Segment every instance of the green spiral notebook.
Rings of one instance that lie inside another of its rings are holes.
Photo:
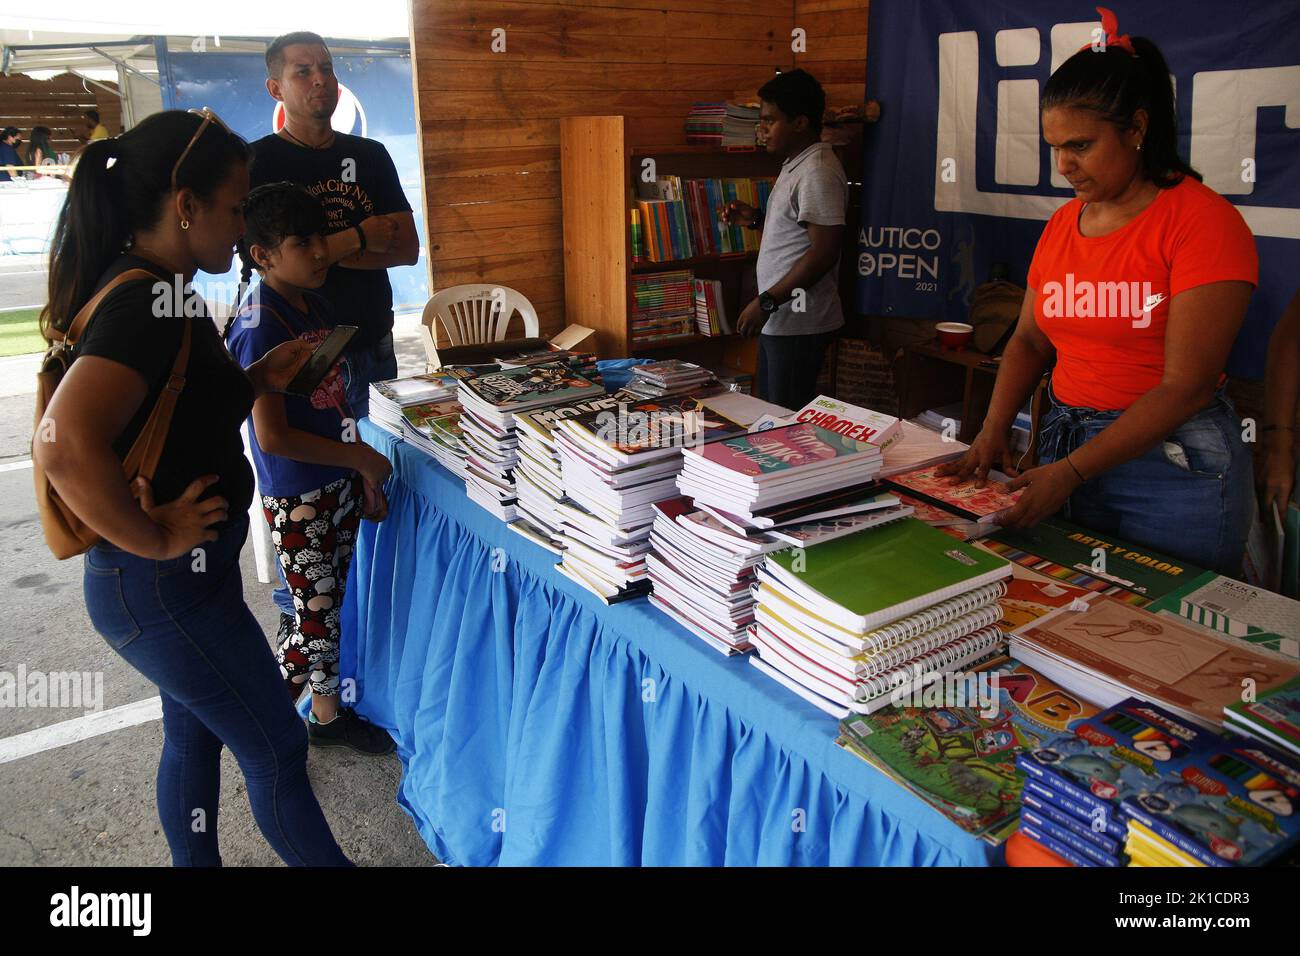
[[[1011,563],[997,555],[960,542],[912,517],[802,549],[793,549],[768,555],[764,569],[803,602],[812,612],[844,628],[860,633],[886,624],[986,584],[1012,577]]]

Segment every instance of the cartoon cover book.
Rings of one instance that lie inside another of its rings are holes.
[[[466,380],[460,383],[477,397],[495,408],[506,409],[541,399],[558,402],[575,400],[603,392],[603,387],[578,374],[561,362],[498,371]]]
[[[1004,656],[969,672],[997,678],[997,703],[984,710],[975,700],[969,706],[932,708],[890,706],[868,716],[853,715],[841,722],[841,733],[869,753],[897,779],[970,833],[980,835],[1019,813],[1023,777],[1015,768],[1015,757],[1023,750],[1041,746],[1044,741],[1069,731],[1077,722],[1095,715],[1098,708],[1048,681],[1030,667]]]
[[[616,406],[575,416],[570,419],[571,425],[592,436],[601,444],[622,455],[632,455],[652,449],[679,447],[688,443],[700,443],[744,431],[742,426],[711,410],[698,398],[688,396],[620,403]]]
[[[1119,804],[1123,797],[1180,785],[1177,770],[1193,755],[1209,752],[1220,737],[1149,702],[1136,698],[1130,698],[1074,725],[1068,733],[1054,736],[1021,754],[1016,763],[1027,774],[1088,808],[1090,818],[1095,817],[1099,823],[1113,823],[1120,817]]]
[[[1124,797],[1123,810],[1165,840],[1208,865],[1264,865],[1276,859],[1300,841],[1300,767],[1296,757],[1257,741],[1234,737],[1218,740],[1215,746],[1184,761],[1171,781]]]

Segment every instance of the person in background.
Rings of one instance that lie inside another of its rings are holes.
[[[388,459],[363,442],[344,439],[353,429],[339,366],[333,368],[309,397],[266,393],[254,401],[250,432],[261,500],[281,567],[291,589],[295,610],[294,624],[281,637],[277,658],[290,698],[295,701],[308,685],[313,696],[307,734],[312,745],[344,745],[367,754],[386,754],[396,747],[387,733],[340,704],[339,653],[340,619],[344,590],[358,524],[362,517],[381,521],[387,511],[381,487],[392,469]],[[256,187],[245,204],[245,233],[238,246],[246,284],[255,268],[261,280],[227,326],[228,347],[242,366],[251,367],[282,342],[301,341],[315,349],[337,324],[330,304],[315,292],[326,280],[325,216],[319,203],[302,186],[287,182]]]
[[[278,855],[289,865],[350,866],[332,834],[307,776],[308,735],[288,699],[266,637],[244,600],[240,563],[254,483],[239,430],[259,396],[282,390],[311,354],[305,342],[287,342],[244,371],[231,360],[206,310],[167,292],[199,271],[223,275],[244,227],[242,207],[248,192],[248,145],[210,112],[163,111],[149,116],[120,137],[92,142],[83,151],[53,234],[47,305],[41,315],[42,331],[62,330],[99,289],[129,269],[148,273],[112,289],[95,311],[39,426],[32,454],[65,504],[103,539],[85,553],[83,590],[91,622],[111,649],[159,689],[164,740],[156,787],[159,818],[176,866],[219,866],[218,815],[222,749],[228,747],[240,765],[256,824]],[[191,352],[154,478],[128,483],[122,464],[165,388],[188,327]]]
[[[745,336],[759,336],[758,391],[765,400],[797,410],[814,398],[827,346],[844,322],[837,277],[848,197],[846,175],[830,144],[821,142],[825,95],[820,83],[801,68],[778,75],[758,91],[761,102],[760,127],[768,151],[784,161],[769,198],[765,215],[742,201],[733,201],[720,213],[723,223],[763,230],[757,262],[758,296],[744,307],[738,319],[738,331]]]
[[[939,473],[983,482],[996,464],[1013,477],[1009,489],[1024,489],[1018,502],[1000,521],[1011,528],[1026,528],[1061,510],[1070,521],[1151,547],[1230,576],[1239,573],[1253,504],[1251,460],[1240,421],[1224,392],[1224,367],[1258,279],[1255,239],[1236,207],[1201,183],[1201,177],[1177,154],[1176,115],[1168,65],[1151,40],[1119,34],[1113,13],[1102,9],[1106,42],[1077,51],[1052,74],[1041,95],[1042,130],[1060,172],[1076,192],[1048,221],[1035,250],[1018,325],[1004,353],[987,416],[969,451]],[[1052,368],[1048,407],[1040,424],[1039,466],[1018,474],[1008,439],[1011,424],[1047,369]]]
[[[1296,433],[1296,407],[1300,392],[1300,291],[1296,292],[1272,333],[1268,347],[1264,393],[1265,406],[1261,428],[1265,457],[1259,481],[1259,496],[1266,515],[1274,503],[1282,513],[1291,501],[1299,483],[1295,451]]]
[[[368,415],[369,384],[396,377],[397,366],[393,343],[392,290],[386,269],[418,262],[419,248],[412,212],[389,154],[380,142],[332,130],[331,119],[339,100],[339,85],[330,53],[320,35],[299,31],[273,39],[266,52],[267,91],[284,106],[284,123],[279,131],[254,142],[253,186],[286,180],[304,185],[325,209],[328,275],[320,291],[344,323],[360,327],[347,352],[351,375],[346,387],[349,406],[358,418]]]
[[[102,139],[109,138],[109,133],[106,127],[102,124],[99,112],[93,108],[82,113],[85,120],[86,136],[86,142],[93,142]]]
[[[26,165],[39,167],[47,161],[55,158],[49,142],[50,128],[43,126],[35,126],[32,131],[32,136],[26,154]],[[38,171],[32,171],[27,175],[31,178],[36,178],[42,174]]]
[[[18,128],[9,125],[0,132],[0,182],[7,182],[19,178],[20,174],[16,167],[24,164],[16,146],[21,142]]]

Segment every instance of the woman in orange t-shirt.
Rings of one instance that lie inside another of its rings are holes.
[[[1222,390],[1224,366],[1257,281],[1257,257],[1252,234],[1235,207],[1208,188],[1177,154],[1173,92],[1165,59],[1148,39],[1116,35],[1112,15],[1106,44],[1082,49],[1059,67],[1045,86],[1041,104],[1044,137],[1076,195],[1050,219],[1035,250],[1017,330],[1005,350],[988,415],[969,452],[943,472],[982,483],[991,467],[1000,464],[1023,495],[1001,523],[1025,528],[1064,508],[1066,518],[1229,574],[1239,572],[1252,506],[1252,466],[1240,421]],[[1051,367],[1050,404],[1042,419],[1038,467],[1017,474],[1007,438],[1015,416],[1047,368]]]

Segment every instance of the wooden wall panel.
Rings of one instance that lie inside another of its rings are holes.
[[[421,132],[429,256],[434,290],[465,282],[499,282],[519,289],[535,301],[545,334],[564,326],[563,239],[560,181],[559,119],[566,116],[602,114],[630,116],[629,139],[643,145],[684,143],[684,117],[694,101],[730,98],[739,90],[753,91],[777,71],[795,65],[789,42],[797,4],[792,0],[756,0],[740,6],[732,0],[547,0],[412,0],[413,73]],[[845,6],[822,0],[809,13],[828,37],[846,13],[850,20],[864,4]],[[837,76],[854,76],[837,64],[851,57],[852,44],[829,47],[825,60]],[[493,30],[504,30],[505,52],[492,52]]]

